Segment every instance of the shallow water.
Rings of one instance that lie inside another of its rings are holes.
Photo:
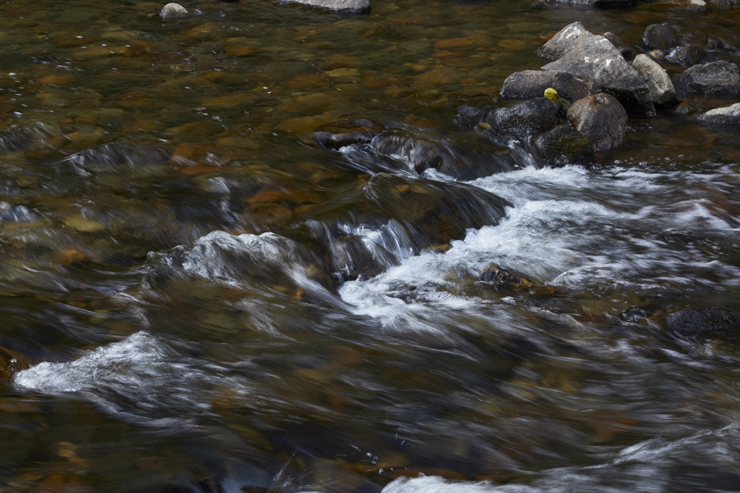
[[[697,124],[698,111],[735,102],[728,98],[687,98],[691,112],[631,120],[624,146],[601,154],[595,167],[544,168],[520,146],[502,147],[471,131],[460,112],[496,106],[500,85],[511,72],[543,66],[534,51],[563,26],[578,19],[594,32],[614,31],[639,50],[646,24],[671,21],[686,40],[710,46],[715,57],[740,63],[740,9],[712,7],[705,15],[690,14],[678,3],[655,3],[617,10],[532,5],[528,0],[504,2],[374,1],[368,15],[344,15],[262,0],[182,2],[192,17],[171,23],[160,20],[158,3],[9,1],[0,7],[0,310],[4,322],[0,335],[0,490],[14,491],[551,492],[738,491],[740,397],[738,338],[733,333],[683,339],[666,331],[665,313],[690,306],[737,310],[740,273],[740,183],[737,129]],[[429,142],[447,159],[469,165],[478,178],[452,177],[431,169],[419,176],[408,155],[381,154],[367,144],[330,152],[315,145],[311,134],[320,124],[355,117],[375,119],[392,132]],[[490,263],[527,280],[497,288],[479,277]],[[684,68],[663,60],[672,76]]]

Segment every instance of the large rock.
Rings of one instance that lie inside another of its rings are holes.
[[[545,56],[562,53],[557,60],[544,66],[543,70],[566,72],[580,78],[593,80],[598,89],[615,96],[629,113],[640,116],[653,116],[655,112],[649,88],[638,72],[629,65],[608,39],[588,33],[580,23],[573,23],[562,30],[541,49],[539,54]]]
[[[570,74],[556,71],[544,71],[528,70],[510,75],[504,82],[501,92],[502,99],[531,99],[543,96],[545,89],[550,88],[555,88],[560,97],[570,101],[574,101],[596,93],[592,82],[580,79]]]
[[[537,52],[538,56],[551,60],[556,60],[577,46],[582,42],[594,42],[598,37],[587,30],[581,22],[575,22],[565,27],[543,45]]]
[[[740,102],[727,107],[717,108],[709,111],[699,117],[699,121],[707,123],[730,124],[740,124]]]
[[[736,64],[724,61],[719,61],[701,65],[696,65],[688,69],[683,73],[675,78],[673,82],[676,92],[679,97],[692,93],[726,93],[735,94],[740,93],[740,73]]]
[[[501,136],[508,137],[520,138],[547,130],[554,125],[560,106],[544,97],[540,97],[506,108],[500,108],[491,113],[486,119],[484,123],[490,125],[492,131]]]
[[[644,30],[643,40],[646,46],[656,49],[666,50],[679,45],[679,42],[671,30],[665,24],[651,24]]]
[[[575,129],[569,124],[565,124],[556,127],[549,131],[536,137],[534,141],[534,146],[543,164],[554,167],[560,167],[568,165],[588,165],[595,162],[595,157],[593,145],[585,136]]]
[[[726,332],[740,328],[740,317],[737,313],[716,309],[685,309],[671,313],[666,317],[666,321],[669,331],[684,336],[700,336],[705,334]]]
[[[343,120],[323,125],[317,128],[313,135],[315,141],[323,148],[337,150],[343,147],[356,144],[368,143],[377,135],[383,131],[383,126],[379,123],[365,119],[351,119],[347,120]]]
[[[604,93],[582,99],[573,104],[568,111],[568,120],[577,130],[591,141],[596,151],[602,151],[621,145],[623,141],[628,118],[626,112],[617,99],[610,95]]]
[[[371,7],[369,0],[283,0],[279,3],[297,3],[341,12],[354,13],[360,13],[369,12]]]
[[[672,82],[666,71],[656,62],[648,56],[641,54],[636,57],[632,64],[632,66],[641,76],[648,87],[654,104],[659,105],[665,105],[676,101],[676,93]]]

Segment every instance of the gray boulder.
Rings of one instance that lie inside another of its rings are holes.
[[[575,22],[563,28],[537,51],[538,56],[551,60],[556,60],[577,46],[582,42],[588,42],[595,41],[598,37],[587,30],[581,22]]]
[[[574,101],[598,92],[593,88],[593,82],[580,79],[570,74],[556,71],[542,71],[528,70],[510,75],[504,82],[501,92],[502,99],[531,99],[543,96],[545,89],[554,88],[558,93],[560,97],[570,101]]]
[[[522,138],[526,136],[544,131],[550,128],[554,125],[556,117],[561,106],[544,97],[538,97],[510,107],[497,109],[488,116],[483,123],[490,125],[492,131],[498,135],[506,137]]]
[[[706,64],[692,66],[680,75],[673,79],[674,86],[679,97],[692,93],[724,93],[735,94],[740,93],[740,73],[736,64],[724,61],[719,61]]]
[[[649,89],[639,73],[626,62],[618,50],[603,36],[586,35],[576,29],[576,25],[572,30],[574,38],[578,40],[575,45],[569,44],[570,48],[559,59],[546,65],[541,69],[546,70],[565,72],[580,78],[591,79],[599,90],[612,94],[618,99],[629,113],[640,116],[653,116],[655,112]],[[565,41],[556,44],[560,47],[565,47]]]
[[[740,102],[727,107],[717,108],[709,111],[699,117],[699,121],[707,123],[732,124],[740,124]]]
[[[369,12],[371,7],[369,0],[282,0],[278,3],[297,3],[337,11],[351,13],[362,13]]]
[[[679,45],[678,40],[670,29],[665,24],[653,24],[648,26],[644,32],[643,39],[646,46],[656,49],[666,50]]]
[[[650,91],[650,93],[653,103],[657,105],[665,105],[676,101],[676,93],[672,82],[666,71],[656,62],[648,56],[641,54],[636,57],[631,66],[638,72],[645,82]]]
[[[604,93],[584,98],[575,102],[568,111],[568,120],[577,130],[592,142],[595,151],[601,151],[622,145],[628,119],[626,112],[617,99],[610,95]]]
[[[593,145],[585,136],[575,129],[569,124],[560,125],[545,133],[538,136],[534,139],[534,148],[545,166],[560,167],[568,165],[589,165],[595,162],[595,157]]]

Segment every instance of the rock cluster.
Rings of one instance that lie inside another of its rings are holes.
[[[473,130],[498,146],[528,154],[524,164],[539,163],[551,166],[562,166],[570,164],[589,165],[595,161],[595,154],[623,145],[629,117],[653,117],[659,111],[677,111],[678,98],[695,93],[740,94],[740,73],[736,64],[725,61],[715,61],[705,48],[690,44],[683,45],[669,24],[652,24],[644,32],[642,50],[654,48],[650,55],[642,54],[634,55],[634,49],[613,33],[598,35],[587,30],[580,21],[564,27],[536,52],[539,56],[550,61],[537,70],[527,70],[511,74],[503,83],[500,93],[502,101],[524,100],[495,108],[478,109],[462,106],[456,122],[467,131]],[[499,162],[487,167],[464,151],[447,148],[434,141],[394,132],[383,131],[381,126],[365,120],[332,123],[332,129],[319,128],[313,136],[322,147],[334,149],[357,143],[368,143],[374,151],[384,156],[404,159],[417,174],[432,169],[458,179],[468,179],[508,168]],[[707,112],[699,118],[703,123],[740,123],[740,104]],[[690,67],[672,80],[654,58],[665,59]],[[625,5],[624,1],[608,2],[579,0],[575,2],[596,5]]]

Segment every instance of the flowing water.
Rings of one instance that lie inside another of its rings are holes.
[[[7,0],[0,9],[0,378],[0,491],[438,492],[740,492],[740,339],[731,333],[699,338],[673,335],[662,320],[667,312],[685,308],[737,309],[740,298],[740,137],[736,128],[702,126],[693,112],[630,120],[625,145],[600,155],[596,167],[545,168],[520,145],[500,146],[469,129],[468,116],[497,105],[501,83],[510,73],[544,65],[534,52],[553,32],[578,19],[596,34],[613,31],[638,48],[646,25],[665,21],[718,58],[740,62],[740,9],[714,8],[699,16],[678,3],[652,3],[615,11],[532,5],[530,0],[489,2],[374,0],[370,15],[346,15],[259,0],[230,3],[183,0],[192,16],[172,23],[158,18],[159,3]],[[390,133],[416,138],[446,164],[467,166],[468,177],[428,169],[419,175],[413,155],[360,145],[336,153],[313,143],[312,130],[326,122],[359,117],[380,121]],[[520,277],[500,287],[481,274],[492,264]],[[729,104],[732,99],[696,97],[686,101],[694,111]],[[664,65],[673,76],[684,69],[667,58]]]

